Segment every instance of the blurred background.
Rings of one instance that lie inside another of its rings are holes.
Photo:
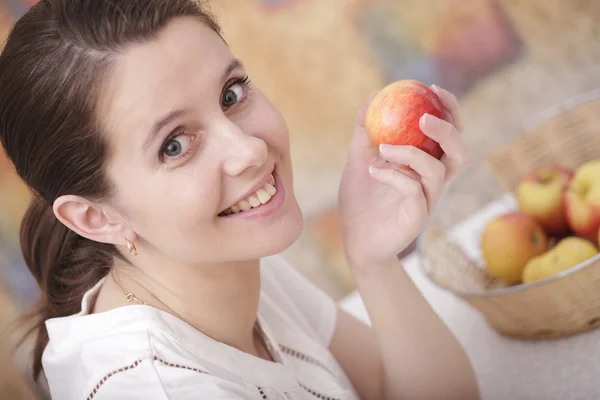
[[[215,0],[212,7],[224,29],[226,38],[236,55],[244,61],[252,80],[268,94],[286,117],[292,133],[292,150],[295,166],[295,190],[306,219],[306,228],[300,240],[284,254],[301,272],[338,300],[355,290],[343,258],[337,225],[336,202],[338,184],[356,114],[371,92],[394,80],[410,78],[437,84],[454,92],[460,99],[467,124],[464,134],[476,161],[504,141],[504,137],[521,121],[572,96],[600,85],[600,36],[597,26],[600,19],[600,1],[585,0],[312,0]],[[17,237],[19,223],[28,201],[28,192],[0,153],[0,333],[4,332],[10,322],[27,310],[37,296],[37,288],[21,259]],[[21,355],[9,356],[15,341],[8,334],[0,337],[0,399],[35,399],[36,394],[22,370],[25,361]],[[6,38],[12,25],[36,0],[0,0],[0,42]],[[472,187],[481,190],[487,185],[484,174]]]

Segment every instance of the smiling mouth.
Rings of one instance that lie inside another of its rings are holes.
[[[219,217],[229,216],[227,215],[242,213],[261,206],[269,202],[276,193],[277,191],[275,187],[275,178],[271,172],[268,182],[260,189],[245,199],[218,214]]]

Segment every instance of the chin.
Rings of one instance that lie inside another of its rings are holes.
[[[253,243],[252,247],[256,249],[248,258],[260,258],[277,254],[282,252],[287,249],[295,243],[302,233],[304,221],[301,210],[294,198],[287,206],[288,210],[268,227],[266,232],[261,237],[257,236]]]
[[[272,248],[264,255],[270,255],[277,254],[287,249],[295,243],[299,238],[302,232],[304,225],[303,215],[300,208],[294,200],[294,210],[288,214],[286,216],[281,222],[281,226],[276,228],[275,230],[278,234],[272,239],[270,247]]]

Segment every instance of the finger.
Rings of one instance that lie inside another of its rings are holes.
[[[424,192],[427,199],[430,212],[434,208],[444,187],[446,176],[446,168],[443,163],[417,147],[411,146],[395,146],[382,144],[380,147],[380,154],[383,159],[398,164],[408,166],[419,175]]]
[[[392,161],[385,160],[384,158],[378,155],[377,158],[372,161],[369,165],[373,166],[377,168],[383,168],[381,169],[387,168],[394,169],[410,178],[415,179],[419,181],[421,180],[421,176],[416,172],[409,167],[405,165],[399,164]]]
[[[355,130],[350,144],[349,157],[355,160],[364,160],[366,162],[371,162],[376,155],[376,152],[372,142],[368,136],[364,126],[364,122],[367,110],[374,97],[376,96],[377,92],[373,92],[370,96],[363,107],[359,112],[357,116]]]
[[[468,147],[461,136],[453,125],[430,114],[424,114],[420,120],[420,128],[424,134],[440,144],[444,154],[441,160],[446,165],[446,181],[450,178],[469,161],[470,153]]]
[[[369,106],[374,98],[377,94],[378,92],[376,91],[372,93],[371,94],[362,108],[359,112],[357,116],[356,124],[359,126],[364,127],[365,116]]]
[[[414,196],[423,195],[423,189],[421,183],[417,180],[411,178],[397,170],[390,168],[383,168],[372,166],[369,169],[369,174],[378,181],[394,188],[406,196]]]
[[[458,131],[461,132],[464,128],[462,117],[460,109],[460,105],[456,97],[450,92],[435,85],[431,85],[430,89],[436,93],[444,106],[451,114],[453,123]]]
[[[424,216],[428,215],[428,205],[420,182],[407,176],[396,170],[387,168],[378,168],[371,166],[368,171],[375,180],[396,190],[404,197],[403,206],[404,217],[408,221],[415,220],[420,221]]]

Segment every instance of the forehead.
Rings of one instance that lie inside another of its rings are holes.
[[[128,130],[147,131],[158,116],[168,110],[195,103],[201,95],[210,91],[221,91],[221,74],[233,58],[227,46],[218,34],[196,18],[185,17],[174,20],[153,39],[147,42],[132,45],[117,60],[105,85],[99,107],[100,120],[108,132]]]

